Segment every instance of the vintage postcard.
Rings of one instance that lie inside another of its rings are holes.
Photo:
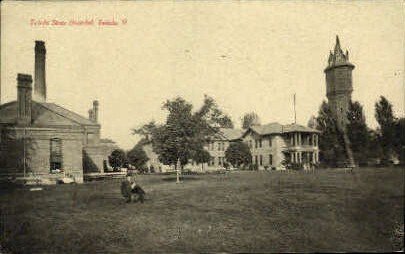
[[[405,22],[404,2],[399,0],[377,1],[197,1],[1,1],[0,158],[0,253],[201,253],[388,252],[404,250],[405,88],[404,69]]]

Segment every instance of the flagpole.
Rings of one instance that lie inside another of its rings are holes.
[[[296,95],[294,92],[293,101],[294,115],[294,124],[296,124]]]

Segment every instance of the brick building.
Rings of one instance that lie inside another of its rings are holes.
[[[110,140],[100,138],[100,124],[98,123],[99,105],[98,101],[93,102],[92,108],[89,112],[89,119],[53,103],[47,102],[46,95],[45,65],[46,55],[45,43],[41,41],[35,41],[35,83],[33,88],[31,75],[23,74],[17,74],[17,100],[0,105],[0,174],[5,175],[12,174],[19,175],[30,173],[46,178],[55,178],[56,172],[63,172],[63,174],[73,178],[77,182],[83,182],[83,172],[102,172],[106,166],[108,157],[117,146]]]

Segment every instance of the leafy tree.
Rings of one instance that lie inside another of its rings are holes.
[[[394,144],[394,149],[398,156],[401,164],[405,164],[405,118],[401,118],[397,120],[395,124],[395,136],[396,138]]]
[[[12,173],[16,173],[16,169],[20,173],[32,173],[32,159],[35,155],[38,146],[37,142],[33,139],[26,133],[20,133],[16,131],[6,131],[2,138],[2,142],[6,149],[0,149],[0,167],[3,171]]]
[[[396,137],[395,136],[395,122],[396,120],[393,114],[392,105],[384,96],[381,96],[379,101],[375,105],[375,117],[380,127],[379,129],[380,133],[380,140],[382,148],[382,162],[385,163],[389,160],[392,154]]]
[[[317,129],[321,131],[319,139],[320,159],[325,166],[334,167],[340,166],[346,160],[346,156],[344,146],[344,142],[343,137],[339,130],[338,131],[337,123],[333,115],[328,103],[324,101],[321,105],[316,121]]]
[[[348,119],[347,132],[355,160],[360,165],[366,164],[369,157],[369,151],[370,137],[368,129],[366,124],[362,106],[359,102],[350,102],[348,114]]]
[[[121,149],[117,149],[113,151],[112,151],[111,155],[108,157],[109,163],[113,168],[114,170],[118,170],[120,168],[127,162],[126,155],[125,151]]]
[[[220,127],[228,127],[232,126],[229,117],[221,112],[213,99],[209,96],[205,96],[203,106],[193,113],[193,106],[182,98],[178,97],[172,100],[167,100],[163,105],[162,109],[167,110],[168,114],[166,121],[163,125],[157,125],[152,122],[147,125],[133,131],[134,134],[148,135],[153,146],[154,151],[158,154],[159,160],[166,165],[175,165],[176,168],[178,159],[182,167],[197,154],[205,152],[203,146],[206,142],[208,137],[214,133],[218,132]]]
[[[192,158],[195,162],[200,164],[201,162],[201,167],[202,171],[204,169],[203,167],[204,163],[208,163],[210,161],[211,157],[210,153],[206,150],[204,149],[201,151],[195,152],[192,154]]]
[[[316,129],[317,126],[316,117],[312,115],[308,121],[307,126],[310,128]]]
[[[246,113],[242,118],[242,127],[243,129],[247,129],[253,125],[260,125],[260,119],[258,115],[254,112],[249,112],[251,113]]]
[[[240,141],[236,142],[234,142],[230,143],[230,144],[225,152],[225,157],[228,162],[231,163],[232,166],[237,167],[241,166],[242,165],[247,165],[251,163],[252,161],[252,156],[248,145],[247,144]]]
[[[128,163],[134,166],[135,166],[136,169],[140,169],[142,170],[146,168],[146,163],[149,159],[145,151],[143,150],[142,145],[139,145],[139,142],[134,148],[129,151],[128,150],[127,157]]]

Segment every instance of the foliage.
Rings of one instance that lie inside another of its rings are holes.
[[[359,102],[350,102],[348,114],[348,119],[347,132],[355,160],[359,165],[366,165],[369,157],[369,151],[370,137],[368,129],[366,124],[362,106]]]
[[[316,121],[317,129],[321,131],[319,138],[320,159],[324,166],[331,167],[336,167],[346,160],[343,137],[342,136],[338,129],[336,121],[329,106],[329,104],[324,101],[321,106]]]
[[[161,125],[157,125],[153,122],[134,130],[133,133],[143,135],[149,139],[152,143],[154,151],[158,154],[159,160],[166,165],[175,165],[176,168],[178,159],[182,167],[187,163],[189,159],[194,159],[206,161],[207,157],[204,151],[204,145],[207,141],[208,137],[217,132],[220,127],[234,127],[229,117],[220,110],[214,100],[208,96],[205,95],[203,105],[194,113],[192,104],[179,97],[172,100],[167,100],[163,105],[162,109],[168,111],[168,115],[165,123]]]
[[[208,163],[210,161],[211,157],[210,153],[207,150],[203,149],[202,151],[194,152],[192,155],[192,160],[199,164]]]
[[[145,169],[146,167],[146,163],[149,159],[147,155],[143,149],[142,150],[142,145],[139,145],[139,142],[134,148],[129,151],[128,150],[127,157],[128,163],[134,166],[135,166],[136,169],[141,170]]]
[[[113,151],[112,151],[111,155],[108,157],[109,163],[114,170],[118,170],[119,168],[123,167],[127,160],[125,151],[121,149],[117,149]]]
[[[260,119],[258,115],[254,112],[249,112],[251,113],[246,113],[242,118],[242,127],[243,129],[247,129],[253,125],[260,125]]]
[[[405,118],[399,118],[395,123],[395,137],[396,137],[394,141],[394,149],[399,158],[401,164],[405,164]]]
[[[380,137],[380,141],[382,149],[382,162],[383,164],[387,163],[392,155],[394,148],[395,138],[396,140],[395,133],[395,122],[396,120],[393,114],[392,105],[384,96],[381,96],[379,101],[375,105],[375,117],[379,125]]]
[[[252,160],[252,156],[249,148],[248,145],[240,141],[236,141],[238,142],[234,142],[230,143],[230,144],[225,152],[225,157],[227,162],[231,163],[232,166],[237,167],[241,166],[242,165],[246,165],[250,164]]]
[[[308,121],[307,126],[310,128],[316,129],[317,126],[316,117],[312,115]]]
[[[26,173],[32,172],[32,159],[35,155],[36,150],[38,145],[35,139],[30,138],[29,135],[25,135],[22,133],[17,133],[17,131],[10,131],[3,135],[2,140],[3,143],[8,149],[0,151],[0,167],[5,171],[12,170],[9,172],[15,172],[16,170],[21,173],[25,172]]]

